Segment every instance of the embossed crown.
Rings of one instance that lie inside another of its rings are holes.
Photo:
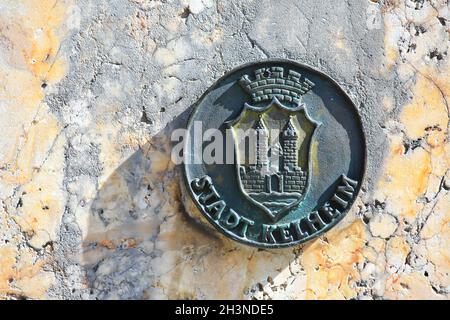
[[[251,80],[248,75],[244,75],[239,82],[244,89],[246,91],[251,95],[253,102],[257,103],[262,101],[271,100],[275,97],[280,101],[285,101],[299,104],[301,100],[301,96],[305,94],[314,87],[315,84],[305,77],[302,78],[301,74],[292,70],[288,70],[288,75],[284,76],[284,67],[270,67],[255,70],[255,80]]]

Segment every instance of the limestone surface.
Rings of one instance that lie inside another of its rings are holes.
[[[0,0],[0,267],[0,299],[436,299],[450,298],[450,149],[449,130],[450,68],[450,10],[448,0],[345,0],[341,1],[295,0]],[[331,231],[305,245],[279,250],[265,250],[248,247],[224,238],[192,218],[195,210],[183,194],[180,167],[171,161],[171,131],[184,126],[195,102],[221,75],[240,64],[266,58],[287,58],[309,65],[330,75],[347,91],[358,108],[366,132],[368,159],[366,178],[360,195],[348,216]]]

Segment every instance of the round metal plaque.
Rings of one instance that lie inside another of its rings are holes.
[[[239,66],[220,79],[200,98],[189,120],[184,148],[184,176],[189,193],[200,211],[216,229],[232,239],[250,245],[268,248],[277,248],[299,244],[316,237],[330,229],[339,222],[350,208],[358,194],[365,173],[366,150],[364,133],[356,107],[338,84],[326,75],[307,66],[287,60],[269,60]]]

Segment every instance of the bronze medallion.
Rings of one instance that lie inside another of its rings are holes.
[[[268,248],[285,247],[305,242],[327,231],[343,218],[356,198],[364,176],[366,157],[365,137],[357,109],[348,96],[334,80],[324,74],[307,66],[289,60],[269,60],[239,66],[221,78],[200,98],[189,120],[184,148],[184,175],[188,190],[198,208],[216,229],[233,239],[246,244]]]

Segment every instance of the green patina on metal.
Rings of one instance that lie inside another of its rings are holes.
[[[254,246],[276,248],[298,244],[318,236],[329,229],[342,219],[353,203],[360,188],[365,169],[366,153],[364,134],[356,108],[348,97],[334,81],[327,76],[309,67],[287,60],[268,60],[242,66],[228,73],[206,92],[197,104],[188,124],[189,135],[186,139],[184,173],[188,188],[195,203],[208,220],[220,231],[235,240]],[[204,130],[218,129],[233,145],[232,153],[224,147],[225,158],[233,162],[197,163],[192,160],[204,152],[206,144],[193,142],[194,125],[196,121],[205,125]],[[231,130],[231,135],[225,134],[226,130]]]

